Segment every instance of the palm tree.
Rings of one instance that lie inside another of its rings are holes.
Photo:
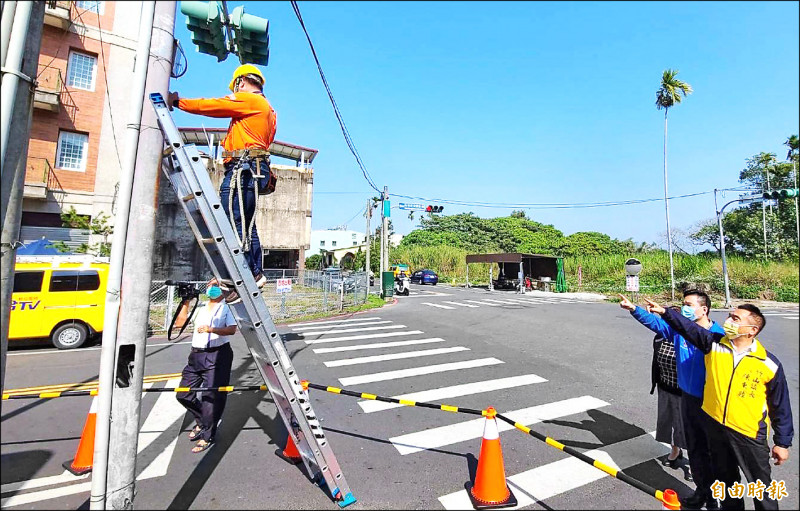
[[[789,149],[786,157],[792,161],[794,182],[794,189],[798,188],[796,165],[797,155],[800,154],[800,142],[797,135],[790,135],[784,143]],[[800,245],[800,213],[798,210],[798,196],[795,197],[796,221],[796,225],[798,242]]]
[[[673,301],[675,298],[675,291],[674,270],[672,246],[672,238],[670,228],[668,197],[667,162],[667,114],[669,109],[675,105],[681,103],[682,99],[693,91],[689,84],[676,78],[677,70],[668,69],[663,72],[660,88],[656,91],[656,106],[658,110],[665,109],[664,128],[664,180],[667,235],[670,264],[671,288],[671,296]]]

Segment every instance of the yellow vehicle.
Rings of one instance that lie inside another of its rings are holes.
[[[411,273],[409,266],[405,264],[399,263],[389,267],[389,271],[393,271],[395,278],[399,276],[401,272],[404,272],[406,276],[410,277]]]
[[[91,335],[102,332],[104,319],[105,294],[109,267],[108,258],[97,258],[90,256],[66,256],[18,256],[16,260],[14,286],[11,305],[9,329],[9,340],[40,338],[47,337],[58,349],[71,349],[81,347]]]

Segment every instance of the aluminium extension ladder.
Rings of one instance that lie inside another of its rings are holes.
[[[168,178],[187,217],[190,226],[218,281],[232,282],[242,301],[230,306],[242,334],[290,435],[295,444],[312,479],[319,485],[325,484],[332,497],[341,508],[356,502],[311,405],[308,392],[303,389],[243,254],[232,226],[195,145],[185,145],[161,93],[152,93],[150,98],[167,146],[164,152],[162,169]]]

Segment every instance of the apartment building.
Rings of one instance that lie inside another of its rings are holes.
[[[124,148],[122,144],[130,105],[129,85],[132,80],[142,2],[80,1],[47,1],[38,69],[24,191],[21,236],[23,242],[45,236],[52,241],[61,240],[72,246],[85,242],[99,242],[83,231],[62,228],[60,214],[73,206],[78,214],[90,218],[107,215],[112,226]]]

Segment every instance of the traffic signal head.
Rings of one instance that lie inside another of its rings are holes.
[[[431,213],[438,213],[442,212],[443,208],[443,206],[428,205],[425,210],[426,212]]]
[[[268,65],[269,49],[268,20],[263,18],[245,14],[243,5],[235,8],[231,15],[231,22],[233,30],[234,48],[242,64],[248,63],[266,66]]]
[[[181,1],[181,12],[187,16],[187,27],[192,34],[191,39],[196,46],[198,52],[216,56],[219,62],[225,60],[228,54],[225,41],[225,33],[223,27],[223,15],[219,5],[216,1],[209,2],[191,1]]]
[[[432,205],[428,205],[425,211],[429,213],[432,213],[433,211],[433,207]]]
[[[776,190],[769,192],[764,192],[762,195],[763,199],[778,199],[791,198],[798,197],[798,188],[792,189],[786,189]]]
[[[441,213],[443,210],[443,206],[435,206],[435,213]]]

